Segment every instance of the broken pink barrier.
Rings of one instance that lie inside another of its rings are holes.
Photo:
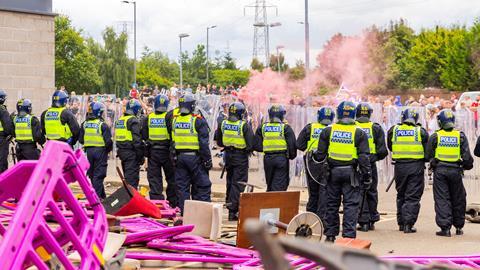
[[[468,256],[386,256],[381,258],[386,260],[406,262],[414,264],[426,265],[434,263],[439,263],[456,266],[459,266],[463,268],[480,268],[480,255],[472,255]]]
[[[147,244],[147,247],[164,250],[199,253],[207,255],[211,255],[229,257],[251,258],[258,257],[258,254],[254,251],[251,250],[233,247],[218,243],[213,242],[198,236],[190,235],[183,235],[170,239],[157,239],[153,240]]]
[[[100,269],[103,262],[101,255],[105,242],[108,229],[105,212],[85,173],[89,166],[87,159],[79,149],[74,153],[68,144],[55,141],[48,141],[38,161],[22,161],[0,175],[0,204],[11,198],[19,201],[7,229],[0,223],[0,233],[3,237],[0,243],[0,269],[23,269],[33,264],[40,270],[50,269],[44,261],[54,253],[59,262],[66,270],[81,269],[79,270]],[[93,219],[89,219],[67,184],[77,181],[84,193],[94,213]],[[67,220],[62,214],[54,199],[54,193],[64,200],[74,214],[73,218]],[[63,249],[68,244],[70,251],[77,251],[82,259],[80,265],[74,266],[68,259]],[[55,220],[60,226],[54,229],[49,227],[44,217],[44,213],[47,209],[51,210]]]
[[[160,206],[161,217],[164,218],[175,218],[180,211],[180,210],[178,207],[174,208],[172,208],[167,200],[151,200],[155,205]]]
[[[127,251],[126,258],[141,260],[153,260],[168,261],[191,262],[209,263],[230,264],[239,264],[244,262],[248,260],[248,258],[230,257],[221,257],[208,255],[196,254],[185,254],[173,253],[151,252],[139,252]]]
[[[183,226],[167,227],[159,229],[148,230],[139,232],[129,233],[127,235],[124,244],[129,245],[129,244],[142,243],[148,242],[155,239],[160,238],[168,238],[173,237],[184,233],[193,231],[194,225],[185,225]]]
[[[142,217],[138,217],[136,218],[130,218],[121,220],[120,224],[126,231],[131,232],[140,232],[155,229],[160,229],[168,227],[169,226],[163,225],[163,224],[148,218]]]
[[[287,255],[287,259],[292,267],[296,270],[305,270],[316,269],[318,268],[318,264],[307,259],[297,256],[291,255]],[[262,262],[260,258],[253,258],[253,259],[246,261],[242,263],[233,265],[233,270],[239,270],[256,269],[260,270],[264,268],[263,267]]]

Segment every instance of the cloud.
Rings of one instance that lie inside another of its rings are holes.
[[[229,50],[242,66],[248,66],[252,57],[254,9],[246,9],[246,16],[243,15],[245,5],[251,4],[254,0],[137,0],[137,56],[141,53],[143,46],[163,51],[173,58],[178,58],[178,34],[184,32],[192,35],[184,41],[184,50],[192,51],[197,43],[206,43],[206,26],[211,25],[219,25],[211,31],[210,44],[211,57],[215,57],[215,51],[224,51]],[[418,30],[438,24],[447,25],[456,24],[470,24],[480,12],[480,7],[470,0],[325,0],[310,0],[310,30],[311,64],[315,62],[315,55],[332,35],[338,32],[349,34],[359,34],[363,28],[373,25],[386,26],[390,20],[405,18],[414,29]],[[75,26],[82,29],[97,40],[101,40],[101,34],[106,25],[119,26],[121,21],[132,21],[133,7],[118,0],[84,0],[80,1],[64,0],[53,0],[54,12],[70,15]],[[273,9],[269,9],[268,20],[282,22],[282,27],[271,29],[270,51],[275,54],[275,47],[280,44],[285,46],[286,58],[290,65],[294,65],[296,59],[304,59],[304,34],[303,25],[297,23],[304,20],[304,0],[271,0],[268,2],[277,6],[279,14],[277,18]]]

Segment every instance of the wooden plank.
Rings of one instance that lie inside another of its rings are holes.
[[[251,244],[243,228],[244,222],[249,218],[259,218],[261,209],[275,208],[279,208],[280,210],[279,220],[284,223],[288,224],[293,217],[298,214],[299,209],[300,191],[288,191],[286,192],[269,192],[247,193],[243,193],[240,195],[239,210],[239,219],[237,229],[237,247],[248,248],[252,245]]]

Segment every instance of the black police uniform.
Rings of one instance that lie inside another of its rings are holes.
[[[306,174],[309,196],[306,208],[307,211],[317,214],[322,220],[325,218],[326,206],[327,199],[326,196],[326,189],[325,185],[321,185],[316,181],[312,179],[309,173]],[[301,151],[307,151],[308,143],[311,137],[311,122],[303,128],[297,138],[296,143],[296,148]],[[306,156],[304,156],[304,162],[306,162]],[[317,149],[311,149],[312,151]]]
[[[117,151],[117,155],[120,159],[125,179],[128,183],[136,189],[138,189],[140,173],[140,167],[144,162],[144,144],[142,139],[140,130],[141,126],[140,121],[136,116],[129,118],[126,124],[127,129],[132,133],[132,141],[123,141],[125,142],[116,141]]]
[[[103,140],[106,146],[92,146],[84,147],[90,166],[87,172],[87,174],[91,181],[97,195],[101,198],[106,198],[106,195],[104,187],[104,180],[107,175],[108,159],[108,154],[112,151],[113,147],[112,134],[109,126],[103,121],[101,125],[101,129]],[[79,142],[84,145],[85,142],[85,127],[82,123],[82,125],[79,136]],[[88,115],[86,121],[96,119],[98,119]]]
[[[347,238],[356,238],[356,227],[359,211],[359,205],[361,200],[360,183],[360,176],[364,177],[371,174],[369,155],[369,151],[368,138],[364,131],[357,127],[355,134],[354,141],[358,158],[351,161],[341,161],[328,158],[328,162],[330,167],[330,176],[326,187],[327,199],[327,207],[324,221],[325,223],[325,230],[324,232],[327,237],[334,237],[338,235],[340,230],[339,209],[343,197],[343,210],[342,237]],[[318,147],[318,151],[313,154],[316,161],[322,160],[328,157],[328,152],[332,127],[330,126],[324,129],[320,135]]]
[[[73,147],[77,142],[79,137],[80,129],[79,125],[74,115],[70,110],[66,109],[64,110],[63,110],[60,116],[60,120],[62,125],[68,125],[73,136],[69,139],[71,140],[65,139],[61,139],[58,141],[68,142]],[[41,120],[42,131],[44,135],[46,135],[45,124],[45,115],[47,111],[46,109],[41,115],[40,121]]]
[[[164,200],[162,176],[162,168],[167,183],[166,192],[166,196],[170,206],[175,207],[177,206],[177,194],[175,182],[175,172],[171,154],[171,139],[158,141],[153,141],[149,140],[148,116],[142,119],[142,129],[141,131],[143,140],[146,142],[146,157],[148,158],[147,177],[149,183],[150,191],[149,193],[150,199],[160,200]],[[169,134],[171,134],[171,128],[173,116],[173,111],[168,111],[165,116],[166,126]]]
[[[460,150],[461,160],[457,162],[446,162],[435,159],[435,155],[437,147],[437,133],[433,133],[429,138],[426,153],[426,159],[430,161],[434,170],[433,191],[435,204],[436,222],[437,226],[444,230],[450,230],[452,225],[458,229],[463,229],[465,222],[466,200],[466,192],[463,183],[463,170],[469,170],[473,168],[473,158],[471,154],[467,137],[463,132],[460,132]]]
[[[178,193],[178,202],[177,204],[183,214],[184,204],[185,200],[190,200],[190,199],[208,202],[211,202],[211,183],[208,172],[211,168],[211,162],[212,158],[209,146],[209,131],[208,124],[204,118],[196,115],[195,120],[195,129],[198,135],[199,149],[198,151],[188,150],[176,150],[175,153],[176,157],[175,168],[175,182]],[[209,168],[205,164],[209,162]],[[185,116],[187,114],[180,114],[181,116]],[[172,135],[174,128],[172,125]]]
[[[364,206],[361,216],[359,218],[359,224],[369,224],[370,229],[374,229],[373,224],[374,223],[380,220],[380,215],[377,209],[378,205],[378,173],[376,165],[376,162],[384,159],[388,154],[388,152],[385,141],[385,134],[382,127],[377,123],[373,123],[372,128],[372,134],[376,152],[375,154],[370,154],[369,157],[371,165],[372,178],[372,182],[367,191],[365,199]],[[357,121],[362,123],[362,118]]]
[[[297,154],[295,133],[289,124],[284,124],[284,136],[286,141],[287,147],[286,151],[269,152],[264,154],[264,167],[267,186],[267,192],[272,191],[286,191],[288,188],[290,180],[289,169],[289,159],[292,160],[296,158]],[[263,147],[263,142],[262,125],[257,128],[255,136],[255,143],[254,150],[258,152],[264,152]]]
[[[26,141],[16,139],[16,157],[18,161],[25,160],[38,160],[40,156],[40,151],[37,147],[37,143],[41,145],[45,143],[46,139],[42,131],[41,127],[40,122],[36,116],[32,116],[31,121],[31,125],[32,135],[33,141],[30,140]],[[14,138],[16,135],[14,132]]]
[[[12,120],[7,110],[6,106],[2,104],[0,107],[0,121],[4,131],[0,131],[0,173],[1,173],[8,169],[9,142],[14,132],[14,128]]]
[[[223,141],[223,136],[220,123],[215,133],[216,142],[220,147],[224,147],[225,162],[227,177],[226,175],[227,182],[226,188],[227,192],[226,196],[227,198],[226,202],[230,217],[235,218],[238,211],[240,193],[244,192],[246,186],[238,183],[241,182],[248,182],[249,160],[249,154],[253,151],[254,135],[251,127],[247,122],[243,126],[243,136],[245,140],[246,148],[244,149],[238,149],[234,147],[225,147]]]
[[[406,159],[396,159],[394,169],[395,186],[397,191],[397,197],[396,201],[397,207],[397,222],[400,230],[403,230],[405,225],[409,225],[413,227],[417,220],[420,209],[420,201],[423,194],[425,183],[424,175],[425,165],[425,159],[416,159],[408,158]],[[425,153],[429,135],[427,132],[422,126],[420,129],[421,142]],[[387,145],[389,150],[392,151],[392,142],[395,125],[389,129],[387,136]],[[414,126],[414,124],[408,123],[403,123],[407,125]]]

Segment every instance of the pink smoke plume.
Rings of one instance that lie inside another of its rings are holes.
[[[288,79],[288,74],[280,74],[269,69],[266,69],[261,72],[254,71],[248,83],[240,93],[240,98],[244,99],[247,103],[254,104],[281,103],[286,104],[297,98],[301,98],[306,99],[311,96],[317,94],[319,87],[326,87],[333,90],[338,89],[342,83],[351,90],[360,92],[367,86],[376,83],[379,79],[371,72],[372,68],[369,59],[369,51],[372,45],[376,45],[376,35],[372,32],[365,32],[359,36],[344,36],[340,34],[333,36],[325,46],[322,51],[316,58],[318,66],[312,70],[307,78],[299,81],[292,81]]]

